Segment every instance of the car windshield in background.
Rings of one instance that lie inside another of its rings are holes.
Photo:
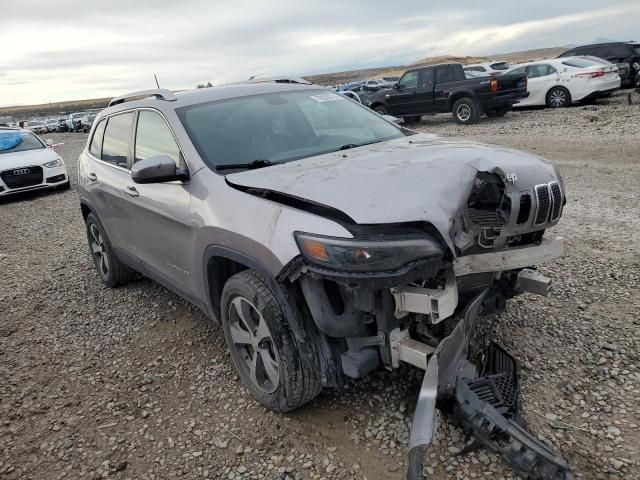
[[[509,64],[506,62],[499,62],[491,65],[491,68],[494,70],[508,70],[509,68]]]
[[[39,139],[35,135],[26,132],[8,131],[0,132],[0,155],[7,153],[12,153],[16,152],[40,149],[44,149],[45,147]]]
[[[565,65],[578,68],[584,68],[593,66],[601,64],[601,62],[598,62],[584,58],[572,58],[561,62]]]
[[[383,119],[377,114],[356,104],[340,95],[323,90],[311,91],[310,90],[257,95],[178,108],[177,113],[202,159],[212,168],[234,165],[250,164],[263,166],[274,163],[281,163],[401,137],[405,135],[401,129]]]

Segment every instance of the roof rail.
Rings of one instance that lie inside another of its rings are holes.
[[[231,83],[226,85],[233,85],[253,83],[287,83],[298,84],[311,85],[312,83],[300,77],[278,76],[271,76],[273,77],[249,78],[251,79]]]
[[[123,103],[140,97],[154,97],[157,99],[168,101],[173,101],[178,100],[174,93],[167,89],[154,89],[152,90],[147,90],[129,93],[118,97],[115,97],[109,102],[108,107]]]

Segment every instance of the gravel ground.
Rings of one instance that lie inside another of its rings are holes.
[[[392,373],[379,372],[342,390],[328,390],[302,410],[284,416],[267,411],[250,398],[235,375],[221,335],[197,309],[145,278],[113,291],[102,286],[90,260],[75,190],[22,196],[0,203],[0,300],[3,306],[0,316],[0,479],[171,479],[259,479],[400,479],[411,420],[421,373],[408,367]],[[554,280],[555,291],[550,299],[525,295],[511,302],[496,324],[497,339],[523,362],[524,415],[532,432],[554,445],[574,467],[578,477],[587,479],[640,478],[640,407],[639,262],[640,106],[627,106],[621,96],[606,103],[563,110],[529,110],[469,127],[456,127],[445,114],[426,118],[416,129],[446,135],[456,135],[536,152],[559,163],[570,195],[563,219],[553,232],[567,238],[567,255],[561,260],[542,269]],[[438,441],[428,450],[430,478],[512,479],[513,475],[497,456],[483,450],[464,456],[455,456],[467,439],[451,420],[442,421]],[[75,161],[87,137],[79,133],[50,135],[66,144],[58,149],[67,162],[75,185]]]

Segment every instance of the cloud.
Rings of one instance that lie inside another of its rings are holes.
[[[203,81],[225,82],[260,74],[307,74],[367,66],[406,64],[426,56],[443,54],[476,55],[588,42],[598,37],[630,39],[635,34],[640,5],[630,0],[585,0],[579,3],[542,0],[528,4],[524,9],[519,2],[496,0],[489,5],[469,0],[452,3],[421,0],[405,0],[400,7],[392,1],[374,5],[364,0],[346,2],[310,0],[303,2],[291,0],[212,2],[205,0],[140,0],[113,0],[106,2],[69,1],[62,4],[48,1],[24,0],[15,3],[0,16],[0,43],[6,46],[0,59],[0,105],[112,95],[153,86],[153,73],[157,73],[162,86],[175,89],[190,88]]]

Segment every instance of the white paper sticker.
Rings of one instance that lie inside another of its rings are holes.
[[[342,96],[334,93],[326,93],[328,94],[312,95],[310,98],[316,101],[321,103],[330,101],[343,100]]]

